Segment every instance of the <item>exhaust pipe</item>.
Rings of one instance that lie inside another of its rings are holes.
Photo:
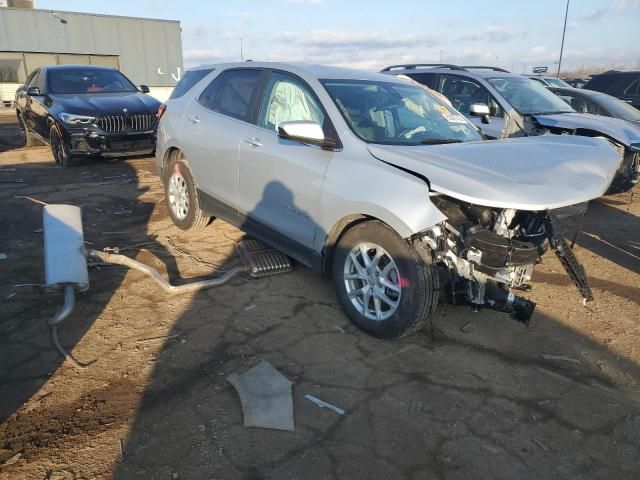
[[[75,360],[59,343],[57,335],[57,327],[72,314],[75,306],[75,293],[87,290],[89,285],[87,258],[97,259],[105,263],[122,265],[136,270],[149,276],[166,292],[170,294],[190,293],[223,285],[229,281],[236,275],[247,271],[247,267],[236,267],[217,278],[198,281],[177,286],[171,284],[162,277],[159,272],[144,264],[123,255],[94,250],[85,250],[80,207],[68,205],[45,205],[43,213],[44,249],[45,265],[45,286],[52,291],[64,291],[64,303],[48,321],[52,332],[52,341],[57,350],[76,367],[85,368],[90,364],[82,364]]]

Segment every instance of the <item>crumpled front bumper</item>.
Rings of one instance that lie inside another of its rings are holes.
[[[71,131],[67,130],[63,135],[65,142],[69,149],[70,154],[76,156],[84,156],[101,155],[107,157],[112,157],[149,154],[154,151],[156,143],[156,130],[137,132],[108,133],[97,130],[87,130]]]

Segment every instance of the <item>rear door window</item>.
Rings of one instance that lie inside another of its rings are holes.
[[[224,72],[214,80],[204,91],[199,97],[198,102],[204,107],[208,109],[240,120],[247,121],[250,114],[253,97],[259,83],[259,79],[261,71],[257,69],[238,69]]]
[[[197,83],[214,70],[213,68],[205,68],[186,72],[182,78],[177,84],[171,94],[169,99],[173,99],[181,97],[188,91]]]

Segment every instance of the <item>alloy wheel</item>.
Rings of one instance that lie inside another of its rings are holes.
[[[398,309],[402,292],[399,270],[394,260],[386,250],[373,243],[368,242],[358,244],[349,253],[345,261],[343,275],[346,290],[349,300],[359,313],[372,320],[382,321],[392,316]]]
[[[182,220],[187,216],[189,209],[189,196],[186,182],[180,173],[174,172],[169,179],[168,192],[168,200],[169,206],[177,219]]]

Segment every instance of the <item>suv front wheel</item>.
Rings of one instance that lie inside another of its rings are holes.
[[[377,221],[369,221],[355,225],[343,235],[334,254],[333,275],[336,291],[343,308],[357,327],[379,338],[394,338],[409,334],[430,325],[431,315],[437,304],[439,285],[437,269],[432,265],[427,251],[423,256],[410,244],[384,223]]]

